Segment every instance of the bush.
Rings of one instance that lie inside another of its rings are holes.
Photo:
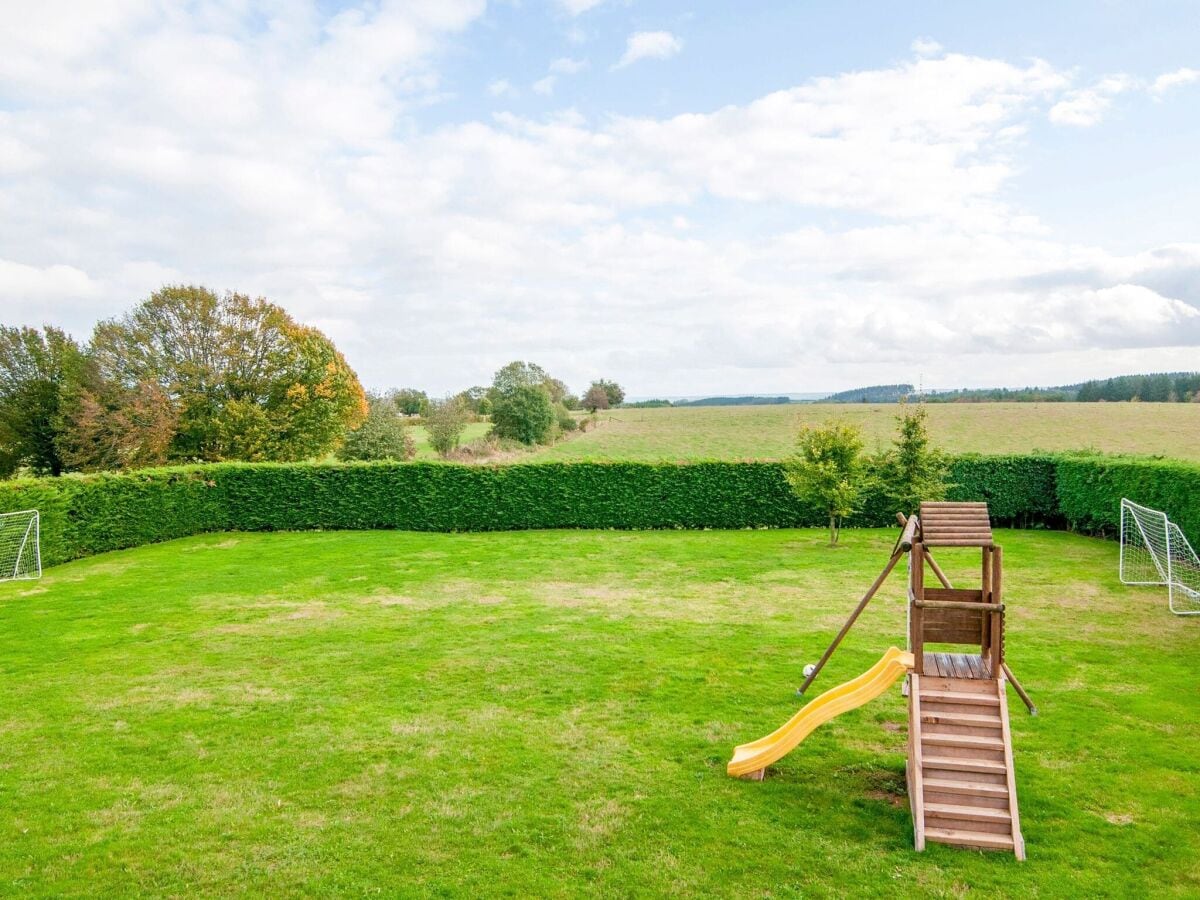
[[[343,461],[409,460],[415,455],[415,444],[404,422],[400,418],[393,404],[386,402],[375,402],[370,405],[367,417],[361,426],[347,434],[344,442],[337,455]]]
[[[43,558],[47,566],[82,556],[209,531],[390,528],[425,531],[476,531],[539,528],[729,528],[794,527],[827,524],[824,510],[798,499],[788,487],[781,463],[530,463],[507,465],[378,462],[354,464],[218,464],[106,474],[17,479],[0,483],[0,512],[37,507],[42,513]],[[1200,465],[1105,457],[973,456],[953,460],[951,500],[987,500],[998,523],[1071,527],[1111,534],[1116,527],[1121,495],[1167,510],[1194,542],[1200,543],[1200,511],[1192,498],[1200,494]],[[864,494],[861,508],[846,523],[859,526],[893,526],[896,509],[875,487]]]
[[[447,458],[458,448],[463,431],[471,416],[470,408],[460,395],[431,403],[425,421],[431,447],[443,458]]]
[[[559,405],[554,408],[556,424],[560,431],[568,433],[578,430],[579,426],[578,420],[574,417],[565,405]]]
[[[492,414],[493,429],[499,438],[515,440],[527,445],[543,443],[550,437],[555,420],[555,413],[549,397],[542,386],[522,385],[500,395],[494,400]]]

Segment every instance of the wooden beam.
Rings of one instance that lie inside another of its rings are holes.
[[[883,570],[864,595],[837,635],[828,647],[813,670],[805,679],[798,691],[802,695],[815,679],[853,625],[887,578],[898,562],[904,555],[903,551],[897,550],[891,557]]]

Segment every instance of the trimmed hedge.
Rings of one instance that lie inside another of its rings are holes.
[[[539,463],[481,466],[435,463],[296,464],[221,464],[42,479],[21,479],[0,483],[0,511],[34,507],[41,509],[43,559],[48,565],[96,553],[205,532],[229,530],[395,529],[430,531],[468,531],[549,528],[618,529],[798,527],[826,524],[822,512],[799,501],[788,489],[780,463],[706,462],[685,464],[632,463]],[[1102,532],[1117,527],[1119,499],[1123,494],[1168,511],[1188,535],[1200,534],[1200,510],[1190,503],[1200,485],[1200,467],[1188,464],[1102,457],[974,456],[956,457],[951,471],[951,499],[987,500],[997,523],[1024,526],[1070,527]],[[881,526],[893,524],[895,511],[876,493],[848,525]]]

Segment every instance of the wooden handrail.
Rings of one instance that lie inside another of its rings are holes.
[[[913,605],[919,608],[975,611],[991,613],[1003,613],[1005,604],[961,601],[914,600]]]

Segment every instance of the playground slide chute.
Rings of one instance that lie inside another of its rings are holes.
[[[780,728],[763,738],[737,747],[727,767],[730,776],[743,776],[759,772],[791,751],[820,725],[845,712],[863,705],[882,694],[899,677],[914,667],[914,658],[912,653],[891,647],[871,668],[853,679],[825,692],[806,705]]]

